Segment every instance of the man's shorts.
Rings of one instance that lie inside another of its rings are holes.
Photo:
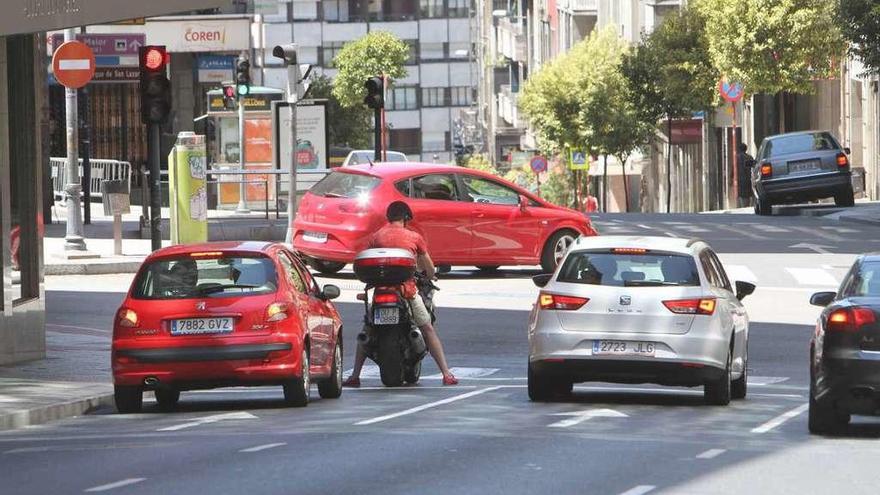
[[[417,327],[421,327],[427,324],[431,323],[431,317],[421,297],[417,294],[415,297],[408,299],[409,305],[412,313],[413,321]]]

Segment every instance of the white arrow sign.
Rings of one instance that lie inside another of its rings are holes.
[[[224,420],[249,419],[257,419],[257,416],[247,412],[235,412],[195,418],[193,421],[159,429],[156,431],[175,431],[196,426],[218,422]]]
[[[793,248],[798,248],[810,250],[820,254],[832,254],[826,248],[830,249],[832,246],[819,245],[815,244],[805,243],[794,244],[788,247]]]
[[[596,417],[623,418],[628,417],[628,415],[611,409],[591,409],[587,410],[552,414],[555,416],[572,416],[571,418],[559,421],[548,425],[548,427],[559,428],[564,428],[576,425]]]

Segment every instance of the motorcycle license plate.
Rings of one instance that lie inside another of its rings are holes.
[[[374,312],[374,324],[381,325],[385,325],[396,324],[400,322],[399,308],[395,307],[388,308],[376,308]]]

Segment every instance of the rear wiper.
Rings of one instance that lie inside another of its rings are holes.
[[[324,197],[339,198],[344,198],[347,196],[338,193],[328,192],[323,195]]]
[[[228,284],[224,285],[220,285],[207,287],[198,291],[200,294],[205,295],[224,291],[231,288],[238,289],[255,289],[260,286],[241,284]]]
[[[661,281],[641,281],[635,280],[633,281],[624,281],[624,286],[630,287],[643,286],[678,286],[678,283]]]

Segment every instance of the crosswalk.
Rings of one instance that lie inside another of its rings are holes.
[[[695,224],[686,222],[668,221],[653,222],[649,225],[607,220],[594,220],[593,224],[602,235],[662,235],[678,237],[699,237],[706,234],[715,233],[729,237],[738,234],[745,238],[753,240],[769,240],[787,234],[813,237],[818,240],[838,242],[847,240],[850,236],[861,233],[859,229],[849,226],[830,225],[808,226],[746,222],[735,222],[731,224],[719,224],[705,223]]]

